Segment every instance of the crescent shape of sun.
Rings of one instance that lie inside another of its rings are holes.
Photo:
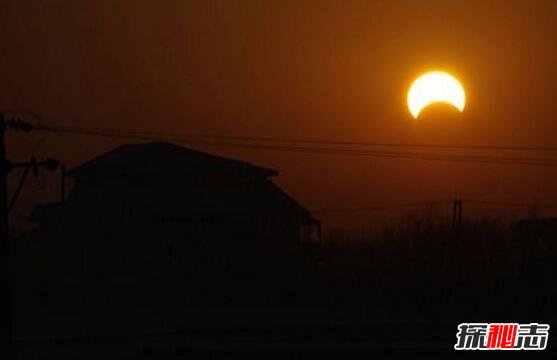
[[[417,79],[413,83],[408,91],[407,100],[408,109],[414,118],[418,118],[423,109],[434,103],[445,103],[451,105],[461,112],[465,109],[465,93],[464,89],[458,80],[450,74],[439,71],[433,71],[422,75]]]

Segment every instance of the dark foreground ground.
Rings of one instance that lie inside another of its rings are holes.
[[[62,260],[68,258],[48,256],[39,248],[21,247],[16,249],[15,284],[15,359],[164,359],[225,358],[239,359],[374,358],[413,357],[438,358],[502,357],[511,358],[555,357],[557,349],[554,330],[550,329],[547,349],[541,352],[521,351],[458,352],[454,350],[458,323],[466,322],[548,323],[553,326],[557,317],[557,269],[551,237],[543,247],[531,246],[530,240],[517,237],[513,230],[496,222],[465,224],[458,232],[441,224],[416,224],[408,228],[397,228],[376,238],[353,243],[341,236],[325,245],[306,249],[303,256],[282,256],[271,254],[240,261],[232,255],[220,253],[221,258],[232,262],[205,261],[206,266],[167,268],[148,266],[136,270],[122,265],[118,273],[106,268],[84,273],[81,262],[75,266]]]
[[[243,359],[248,358],[267,359],[360,358],[364,356],[374,358],[411,357],[418,356],[432,358],[469,358],[473,356],[505,356],[505,358],[530,358],[539,357],[556,358],[554,340],[544,352],[533,352],[499,351],[497,355],[493,352],[457,352],[452,349],[454,344],[456,324],[448,323],[399,323],[353,326],[341,325],[258,328],[254,329],[243,328],[184,332],[163,334],[151,334],[120,336],[102,336],[82,338],[53,339],[49,341],[20,341],[16,342],[17,352],[17,359],[113,359],[188,359],[192,358],[209,359]]]

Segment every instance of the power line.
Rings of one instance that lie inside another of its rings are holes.
[[[134,136],[145,136],[150,138],[197,139],[216,140],[239,141],[251,141],[275,143],[302,144],[327,145],[359,146],[368,147],[386,147],[419,148],[458,149],[483,150],[529,151],[557,151],[557,146],[522,146],[488,145],[452,144],[426,144],[395,142],[379,142],[351,141],[327,139],[293,138],[284,138],[252,136],[213,135],[209,134],[143,131],[99,128],[93,128],[49,126],[37,126],[36,128],[40,130],[78,134],[111,135]]]
[[[380,204],[374,205],[358,208],[346,208],[324,209],[319,209],[311,211],[314,213],[321,214],[347,213],[370,212],[388,210],[394,209],[409,208],[429,207],[433,206],[450,204],[453,201],[431,201],[429,202],[400,203],[390,204]]]
[[[530,203],[532,204],[512,202],[494,201],[472,200],[464,200],[468,203],[486,205],[494,206],[515,207],[527,208],[528,207],[534,207],[542,209],[557,209],[557,205]]]
[[[124,130],[118,129],[47,126],[37,124],[32,127],[41,131],[78,135],[86,135],[119,138],[149,140],[164,140],[194,145],[229,147],[249,149],[336,155],[365,156],[384,158],[392,158],[451,161],[544,166],[557,166],[557,159],[545,158],[529,158],[448,154],[359,149],[350,148],[305,146],[291,144],[329,144],[359,146],[421,147],[436,148],[498,150],[557,150],[557,147],[511,146],[442,145],[395,143],[363,142],[328,140],[260,137],[230,136],[199,134],[193,134]],[[435,201],[431,202],[389,204],[379,204],[362,208],[342,209],[327,209],[315,210],[316,213],[368,212],[400,208],[432,206],[451,203],[451,201]],[[557,205],[550,205],[530,204],[496,201],[466,200],[467,203],[497,206],[518,207],[529,207],[533,206],[546,209],[557,209]],[[41,119],[35,114],[31,113],[34,119]]]
[[[259,143],[250,143],[234,141],[221,141],[225,137],[204,135],[207,140],[187,139],[183,137],[165,137],[156,135],[161,133],[138,132],[109,129],[89,129],[73,127],[54,127],[36,126],[37,130],[78,135],[89,135],[116,138],[122,138],[148,140],[164,140],[193,145],[245,148],[261,150],[318,154],[340,155],[411,159],[487,163],[522,165],[549,166],[557,166],[557,159],[543,158],[526,158],[445,154],[375,150],[309,146]]]
[[[345,208],[316,209],[311,211],[313,213],[325,215],[325,214],[362,213],[409,208],[423,208],[450,204],[454,202],[453,200],[446,200],[444,201],[416,202],[412,203],[375,204],[363,207]],[[557,205],[545,204],[532,204],[511,202],[499,201],[488,201],[464,199],[462,203],[506,207],[511,207],[528,208],[534,206],[540,209],[557,209]]]

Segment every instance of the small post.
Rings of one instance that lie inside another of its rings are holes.
[[[456,199],[451,203],[453,204],[452,215],[452,225],[453,229],[456,229],[457,223],[457,218],[458,200]]]
[[[61,178],[60,189],[61,202],[65,202],[66,192],[65,184],[66,180],[66,170],[65,165],[62,165],[60,168],[61,173],[60,174]]]
[[[452,222],[452,226],[455,230],[459,228],[462,224],[462,209],[463,201],[460,199],[454,199],[453,202]]]
[[[458,201],[458,226],[460,227],[462,224],[462,220],[463,206],[463,202],[460,198]]]

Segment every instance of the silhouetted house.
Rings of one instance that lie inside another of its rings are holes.
[[[276,170],[252,165],[246,162],[224,158],[164,142],[123,145],[68,171],[67,176],[74,179],[74,188],[64,203],[48,204],[37,207],[30,218],[39,224],[38,233],[52,244],[61,243],[58,248],[74,249],[71,256],[85,252],[87,266],[100,271],[111,271],[124,263],[128,267],[168,264],[175,266],[194,261],[202,262],[207,268],[225,258],[246,259],[265,256],[261,254],[290,254],[298,252],[303,241],[317,241],[320,237],[320,223],[304,208],[272,182],[271,178],[279,175]]]

